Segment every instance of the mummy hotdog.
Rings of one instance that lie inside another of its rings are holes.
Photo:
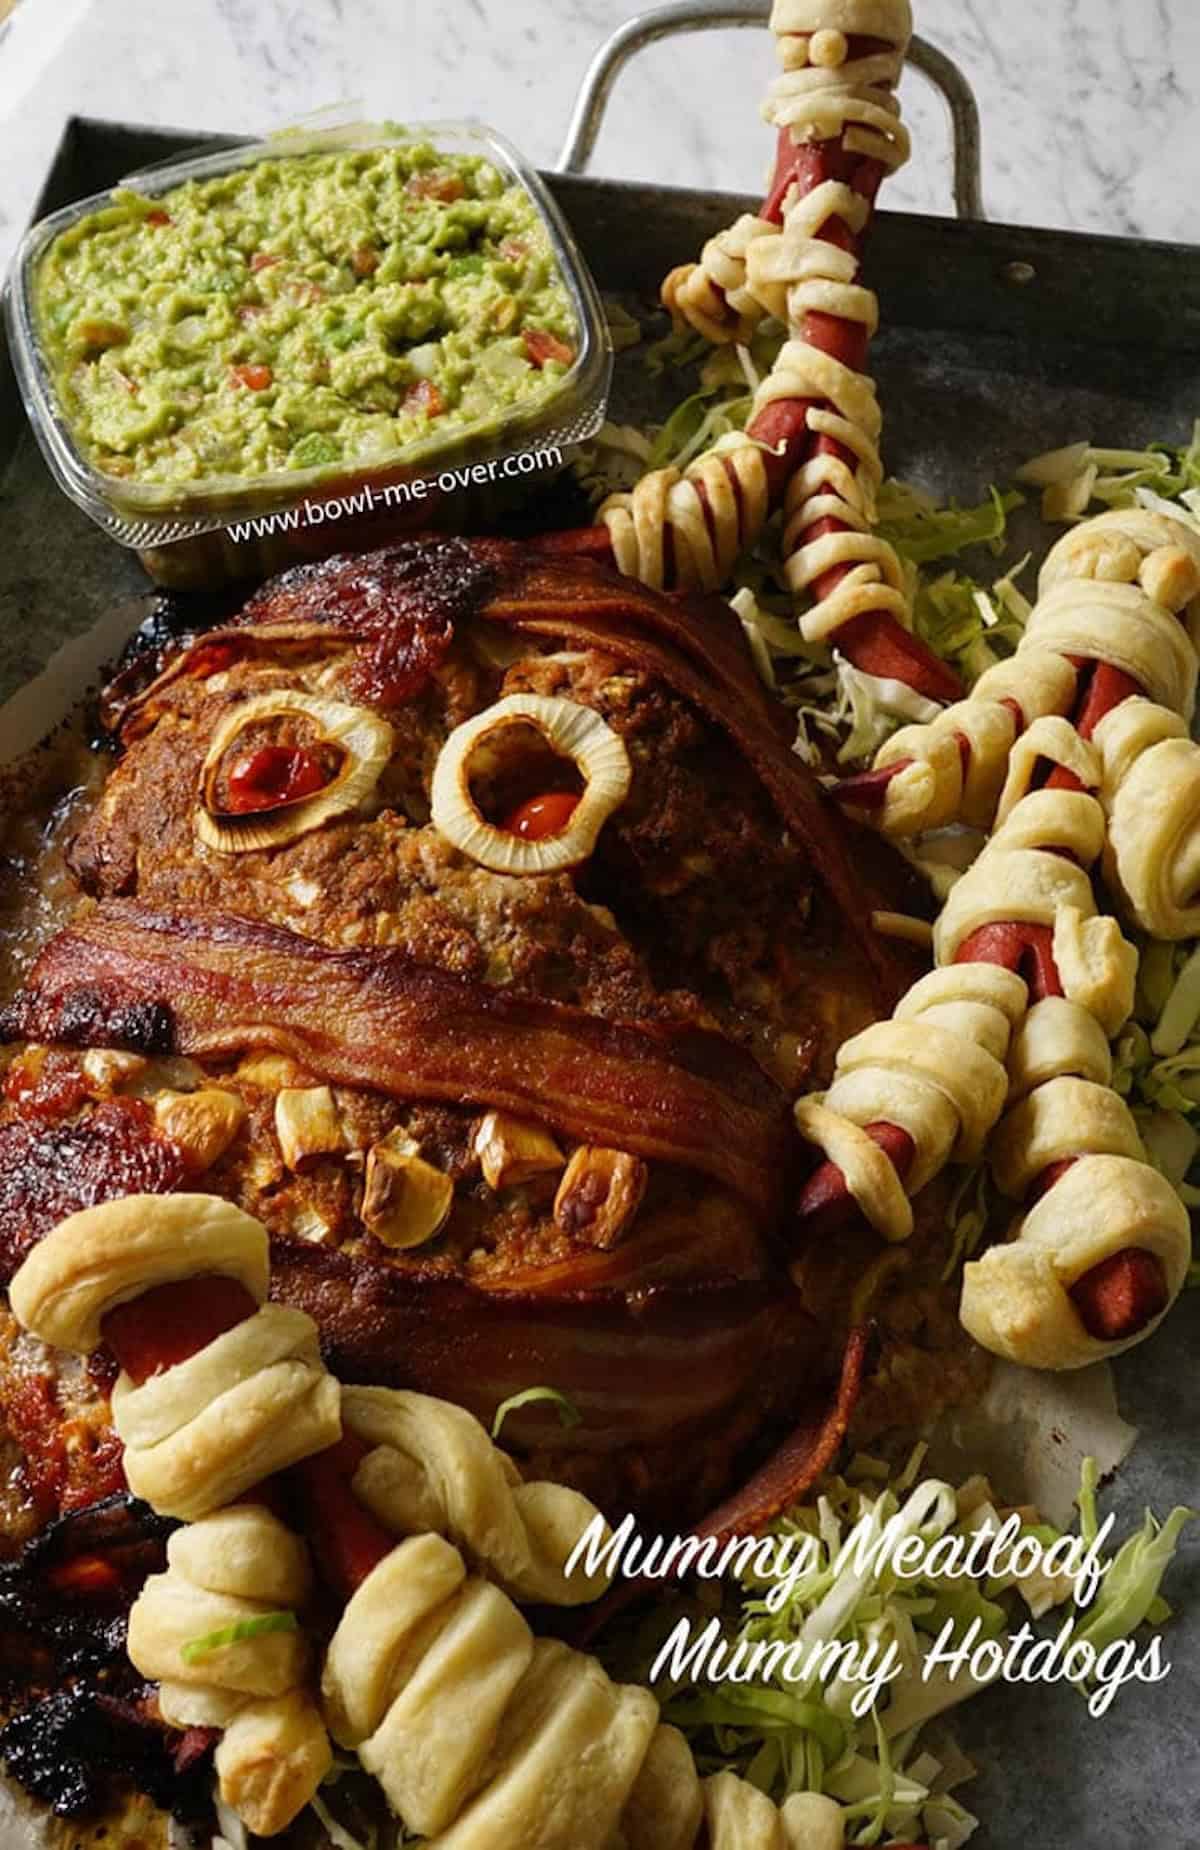
[[[1106,513],[1068,532],[1048,554],[1039,577],[1039,599],[1014,657],[984,672],[968,696],[926,725],[902,728],[884,744],[871,771],[843,780],[834,792],[845,806],[873,820],[883,833],[902,838],[957,822],[987,829],[995,813],[1014,743],[1038,718],[1067,716],[1085,741],[1107,725],[1105,806],[1120,813],[1119,834],[1127,842],[1135,810],[1152,820],[1156,804],[1147,798],[1148,770],[1144,768],[1121,805],[1113,800],[1137,758],[1167,734],[1150,739],[1141,707],[1138,724],[1118,725],[1107,718],[1133,697],[1165,710],[1150,730],[1166,726],[1176,738],[1186,733],[1195,703],[1197,668],[1195,637],[1200,619],[1200,533],[1158,512],[1137,508]],[[1130,912],[1147,929],[1157,931],[1134,900]],[[1140,872],[1130,882],[1140,897],[1144,884]]]
[[[458,1549],[432,1530],[395,1544],[391,1534],[360,1510],[353,1557],[344,1554],[334,1572],[346,1608],[328,1649],[321,1687],[330,1732],[376,1777],[403,1824],[438,1850],[616,1850],[757,1850],[839,1850],[844,1840],[840,1807],[818,1794],[797,1795],[779,1809],[758,1790],[728,1772],[702,1782],[684,1737],[659,1721],[658,1703],[647,1689],[613,1683],[596,1660],[552,1639],[537,1638],[511,1599],[496,1585],[471,1573]],[[329,1461],[342,1476],[342,1499],[360,1482],[351,1455]]]
[[[754,544],[772,508],[785,503],[787,582],[813,599],[800,624],[809,641],[831,640],[863,670],[904,679],[935,700],[953,699],[959,690],[953,673],[911,635],[898,559],[871,531],[882,468],[879,456],[880,414],[872,382],[864,370],[869,340],[879,321],[876,297],[858,282],[860,248],[881,179],[908,158],[908,142],[894,94],[911,31],[909,0],[777,0],[771,22],[783,68],[763,111],[780,133],[775,179],[761,217],[746,215],[707,245],[700,264],[670,273],[663,296],[670,309],[713,339],[745,339],[767,311],[786,322],[790,337],[756,393],[746,433],[734,433],[687,468],[651,471],[629,494],[611,496],[600,509],[599,548],[610,549],[619,569],[659,589],[669,584],[716,589],[727,579],[739,554]]]
[[[885,1238],[904,1239],[913,1226],[910,1199],[947,1160],[976,1161],[1008,1100],[992,1154],[1001,1190],[1034,1205],[1010,1240],[967,1269],[962,1309],[965,1326],[985,1348],[1040,1367],[1074,1367],[1129,1346],[1151,1332],[1183,1285],[1190,1254],[1189,1219],[1173,1189],[1146,1163],[1129,1110],[1111,1089],[1109,1042],[1131,1011],[1137,957],[1112,920],[1098,915],[1087,870],[1099,859],[1105,837],[1098,756],[1063,719],[1046,717],[1029,729],[1015,752],[1000,804],[1000,825],[974,865],[956,884],[934,931],[935,971],[910,990],[891,1021],[874,1025],[842,1047],[829,1094],[797,1105],[798,1128],[827,1156],[800,1198],[801,1225],[828,1227],[854,1201]],[[1076,786],[1030,789],[1036,768],[1048,759]]]
[[[321,1364],[315,1325],[303,1313],[267,1303],[268,1243],[265,1228],[235,1207],[211,1196],[184,1195],[127,1197],[79,1212],[60,1224],[31,1251],[11,1283],[10,1301],[16,1321],[43,1341],[81,1355],[107,1343],[121,1364],[112,1406],[130,1488],[159,1512],[192,1522],[169,1541],[167,1573],[149,1579],[130,1613],[128,1651],[136,1669],[159,1683],[162,1717],[173,1725],[221,1728],[216,1764],[221,1796],[251,1830],[276,1835],[306,1806],[332,1762],[325,1728],[306,1685],[311,1653],[295,1618],[310,1588],[306,1549],[265,1507],[222,1508],[272,1474],[337,1441],[341,1428],[338,1386]]]
[[[322,1364],[311,1318],[266,1301],[269,1244],[264,1227],[224,1200],[202,1195],[130,1196],[70,1216],[35,1247],[11,1282],[11,1305],[20,1324],[42,1340],[83,1355],[107,1343],[123,1366],[112,1399],[130,1487],[160,1513],[190,1520],[169,1539],[167,1572],[149,1579],[130,1613],[128,1652],[136,1670],[159,1683],[159,1709],[168,1725],[221,1729],[215,1764],[222,1797],[253,1831],[266,1836],[282,1831],[308,1802],[332,1762],[324,1725],[306,1686],[312,1654],[297,1620],[312,1587],[306,1547],[268,1509],[250,1502],[219,1508],[302,1459],[327,1474],[331,1452],[344,1462],[340,1387]],[[526,1483],[469,1414],[424,1395],[350,1388],[345,1419],[355,1468],[354,1495],[321,1497],[322,1544],[340,1563],[353,1559],[359,1524],[377,1530],[367,1510],[377,1508],[393,1534],[435,1528],[452,1535],[473,1560],[520,1596],[563,1605],[595,1598],[608,1583],[594,1574],[564,1575],[564,1562],[597,1510],[575,1491],[548,1483]]]

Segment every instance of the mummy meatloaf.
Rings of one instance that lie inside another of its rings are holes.
[[[8,1023],[26,1042],[5,1079],[0,1240],[9,1268],[53,1221],[105,1195],[202,1185],[234,1200],[271,1230],[276,1295],[314,1316],[338,1374],[455,1396],[486,1417],[512,1391],[545,1380],[571,1394],[585,1419],[569,1430],[543,1409],[513,1428],[576,1456],[622,1454],[631,1495],[671,1481],[645,1471],[645,1454],[690,1429],[737,1444],[824,1366],[815,1326],[771,1259],[770,1235],[787,1202],[791,1098],[830,1069],[837,1042],[872,1019],[904,986],[870,927],[870,899],[723,612],[674,604],[585,562],[553,560],[497,542],[435,542],[305,569],[261,591],[236,619],[171,655],[149,687],[117,683],[108,707],[124,751],[69,854],[87,902],[43,954]],[[713,1483],[688,1465],[698,1503],[725,1473],[726,1445],[709,1445]]]

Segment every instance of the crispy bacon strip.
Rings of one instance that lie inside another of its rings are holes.
[[[0,1021],[0,1040],[19,1038],[221,1057],[260,1047],[285,1052],[328,1081],[414,1098],[485,1105],[544,1120],[567,1134],[693,1168],[729,1186],[767,1219],[777,1204],[792,1142],[785,1099],[749,1055],[717,1033],[663,1023],[617,1024],[568,1006],[491,987],[414,962],[398,950],[336,951],[268,924],[198,910],[158,911],[130,901],[106,901],[55,937],[38,958],[27,987]]]
[[[534,1407],[515,1415],[505,1429],[506,1441],[576,1454],[674,1442],[682,1432],[704,1430],[746,1401],[795,1407],[820,1365],[820,1335],[797,1290],[780,1277],[742,1283],[723,1280],[649,1287],[632,1303],[624,1291],[580,1292],[552,1299],[523,1293],[482,1291],[447,1277],[415,1277],[382,1263],[297,1241],[276,1241],[272,1251],[273,1296],[311,1313],[320,1325],[327,1362],[340,1379],[412,1388],[462,1404],[488,1425],[501,1401],[533,1382],[548,1382],[567,1394],[582,1417],[579,1426],[562,1427],[551,1409]]]
[[[843,1356],[841,1374],[834,1400],[822,1416],[798,1427],[758,1472],[702,1522],[695,1531],[701,1536],[724,1540],[733,1536],[757,1534],[809,1491],[818,1478],[830,1469],[843,1443],[858,1400],[873,1333],[869,1324],[851,1330]]]
[[[851,1330],[843,1355],[840,1377],[831,1402],[792,1432],[757,1472],[692,1530],[693,1535],[723,1543],[732,1538],[760,1534],[769,1523],[805,1497],[820,1477],[831,1469],[844,1442],[860,1393],[873,1337],[873,1326],[863,1325]],[[572,1642],[584,1649],[612,1619],[643,1595],[658,1593],[669,1583],[659,1579],[635,1578],[619,1581],[600,1602],[584,1611],[572,1631]]]

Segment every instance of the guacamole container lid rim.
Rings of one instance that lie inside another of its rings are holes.
[[[56,236],[111,201],[112,189],[87,197],[33,224],[16,250],[5,291],[5,314],[18,384],[40,450],[58,486],[114,540],[130,548],[162,548],[212,533],[239,521],[274,514],[364,487],[433,478],[443,469],[463,470],[534,447],[561,448],[587,440],[603,422],[612,367],[611,343],[599,294],[565,220],[540,176],[505,138],[479,120],[461,119],[404,124],[354,124],[319,130],[295,129],[139,169],[120,183],[156,197],[191,179],[209,178],[264,160],[428,142],[442,153],[483,155],[527,192],[543,221],[576,318],[579,350],[569,371],[539,403],[441,435],[437,432],[376,459],[272,471],[263,475],[208,477],[191,484],[138,484],[102,473],[84,454],[63,412],[39,336],[33,299],[38,263]]]

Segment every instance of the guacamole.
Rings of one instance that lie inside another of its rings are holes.
[[[327,466],[371,467],[418,440],[461,431],[549,397],[573,363],[578,338],[571,303],[539,211],[526,191],[485,159],[408,144],[267,158],[218,177],[189,181],[153,199],[126,191],[55,238],[40,264],[34,292],[38,331],[65,419],[90,462],[108,475],[164,486]]]

